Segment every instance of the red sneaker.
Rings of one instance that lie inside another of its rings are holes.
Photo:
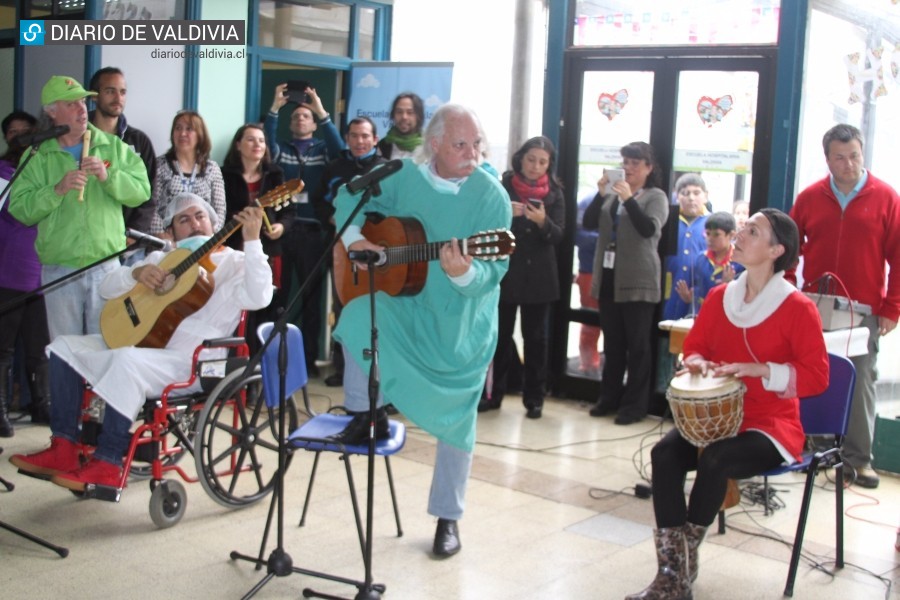
[[[121,482],[122,470],[119,466],[97,459],[91,459],[80,468],[70,472],[55,475],[50,479],[53,483],[74,491],[83,492],[87,484],[119,488]]]
[[[17,454],[10,457],[10,462],[24,472],[35,475],[44,476],[51,476],[75,470],[81,466],[79,446],[63,438],[51,437],[51,444],[49,448],[39,452],[27,455]]]

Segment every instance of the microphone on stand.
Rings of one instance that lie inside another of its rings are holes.
[[[171,241],[161,239],[129,228],[125,230],[125,236],[135,240],[135,245],[139,245],[142,244],[149,248],[160,250],[167,252],[173,249],[174,245]]]
[[[352,261],[364,263],[370,263],[376,266],[383,266],[387,261],[387,257],[385,251],[360,250],[354,251],[350,250],[348,253],[348,258]]]
[[[67,125],[58,125],[44,131],[28,134],[19,135],[15,140],[21,147],[26,147],[32,145],[38,145],[44,141],[64,135],[70,131],[70,127]]]
[[[400,170],[403,166],[403,161],[399,159],[395,159],[378,166],[364,175],[356,178],[346,184],[347,189],[351,194],[355,194],[360,191],[384,179]]]

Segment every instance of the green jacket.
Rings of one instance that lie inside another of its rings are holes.
[[[150,195],[150,185],[145,166],[140,157],[119,139],[87,124],[92,133],[90,155],[102,158],[107,165],[108,177],[104,183],[92,176],[88,178],[82,202],[78,202],[78,192],[73,190],[62,196],[56,194],[54,187],[68,171],[78,168],[78,164],[71,155],[60,147],[56,138],[43,142],[12,187],[8,212],[25,225],[38,225],[38,234],[35,246],[41,264],[80,268],[123,249],[125,245],[124,224],[122,213],[122,206],[135,207],[144,202]]]

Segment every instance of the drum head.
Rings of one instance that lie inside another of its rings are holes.
[[[696,375],[686,372],[672,378],[668,390],[679,398],[708,398],[727,395],[739,389],[742,384],[741,380],[732,376],[721,377]]]

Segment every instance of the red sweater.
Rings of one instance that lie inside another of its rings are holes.
[[[683,349],[685,357],[697,354],[710,361],[730,363],[750,363],[759,361],[790,365],[796,373],[796,390],[799,397],[781,398],[775,393],[764,389],[761,378],[751,377],[743,378],[747,390],[743,400],[744,418],[740,428],[741,432],[751,429],[763,431],[779,441],[797,460],[801,455],[805,439],[799,415],[799,398],[823,392],[828,385],[829,367],[820,317],[814,303],[799,292],[791,293],[774,313],[757,326],[743,330],[732,324],[726,316],[723,303],[725,285],[720,285],[710,291],[695,322],[685,340]],[[744,331],[752,354],[744,343]]]
[[[799,228],[804,265],[803,269],[804,289],[816,291],[817,279],[827,272],[835,273],[845,285],[852,299],[871,306],[874,314],[896,321],[900,318],[900,197],[890,186],[869,173],[867,182],[843,212],[832,190],[829,177],[811,185],[799,194],[790,214]],[[886,283],[885,263],[890,266],[889,278]],[[842,296],[846,295],[839,286],[833,293]]]

